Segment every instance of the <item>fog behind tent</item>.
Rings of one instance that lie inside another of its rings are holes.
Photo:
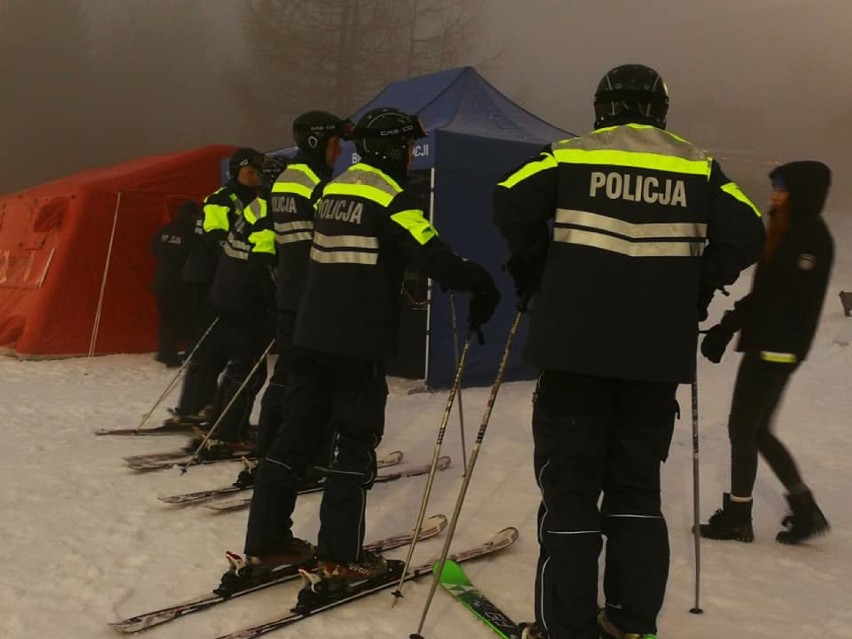
[[[845,171],[844,150],[852,138],[852,5],[846,0],[726,0],[698,5],[674,0],[536,1],[530,6],[503,0],[331,0],[324,2],[197,0],[126,0],[107,3],[96,0],[61,0],[51,3],[0,0],[0,74],[6,85],[0,106],[3,146],[0,193],[11,192],[80,170],[144,155],[222,142],[277,149],[291,140],[285,116],[296,102],[322,108],[356,102],[358,86],[340,85],[346,96],[329,93],[322,77],[274,84],[288,60],[299,60],[299,43],[282,45],[282,60],[266,69],[255,38],[258,21],[286,23],[292,12],[359,10],[374,16],[370,29],[384,28],[381,17],[392,10],[403,44],[410,28],[409,61],[374,55],[374,65],[355,64],[359,87],[378,85],[406,74],[469,64],[514,99],[559,128],[586,131],[592,123],[591,96],[602,73],[621,62],[641,62],[658,68],[671,92],[670,128],[720,156],[729,174],[738,179],[761,207],[769,193],[765,175],[772,163],[802,158],[823,159],[840,175]],[[464,10],[471,37],[440,40],[443,58],[429,58],[435,46],[423,44],[427,29],[451,28],[450,17]],[[838,178],[832,197],[835,206],[850,195]],[[334,51],[356,57],[359,52],[339,48]],[[409,10],[417,23],[404,22]]]

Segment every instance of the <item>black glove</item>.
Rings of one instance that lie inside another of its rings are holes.
[[[471,332],[477,332],[492,316],[501,298],[500,294],[488,272],[477,264],[468,262],[471,266],[475,267],[478,271],[475,281],[470,290],[471,294],[469,305],[468,323]]]
[[[515,284],[516,292],[519,298],[527,298],[537,293],[540,289],[546,258],[546,252],[541,254],[523,255],[516,255],[511,257],[507,262],[506,267]]]
[[[703,284],[699,287],[698,300],[698,319],[699,323],[705,321],[708,316],[708,309],[714,295],[715,289],[708,285]]]
[[[727,347],[737,330],[737,326],[733,326],[731,322],[726,322],[724,318],[723,321],[707,330],[700,346],[702,354],[709,360],[714,363],[720,362]]]

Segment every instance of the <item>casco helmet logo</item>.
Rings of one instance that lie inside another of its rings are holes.
[[[399,136],[403,134],[412,132],[414,128],[413,124],[409,124],[394,129],[390,129],[380,130],[378,134],[382,137]]]

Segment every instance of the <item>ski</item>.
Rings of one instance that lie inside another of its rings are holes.
[[[312,562],[308,563],[290,566],[275,571],[268,576],[268,580],[253,584],[250,588],[231,593],[227,597],[213,593],[200,596],[175,605],[141,614],[108,624],[121,633],[135,633],[211,607],[231,599],[299,578],[298,568],[312,568]],[[413,538],[413,531],[387,537],[364,547],[373,552],[383,552],[410,544]],[[437,536],[446,528],[447,518],[441,514],[430,517],[425,523],[417,540],[424,540]]]
[[[404,561],[388,560],[389,572],[382,576],[365,582],[353,588],[311,603],[301,602],[288,613],[260,624],[217,637],[216,639],[252,639],[292,624],[322,612],[395,586],[398,582],[404,567]],[[459,563],[489,555],[512,545],[518,539],[518,529],[510,527],[502,530],[485,543],[451,555],[451,559]],[[404,577],[406,581],[431,573],[435,562],[433,561],[422,565],[410,568]]]
[[[198,504],[208,500],[228,495],[246,490],[250,490],[252,486],[241,486],[233,485],[207,490],[173,495],[165,496],[158,496],[159,500],[169,504],[180,505]],[[377,460],[377,464],[378,468],[385,468],[394,466],[400,464],[403,458],[403,451],[393,451],[384,455]],[[321,490],[321,481],[312,483],[304,487],[307,492],[314,492],[317,485]]]
[[[375,484],[385,483],[408,477],[412,477],[425,475],[430,472],[430,465],[424,465],[422,466],[400,471],[378,475],[374,481]],[[252,497],[241,497],[219,501],[204,505],[205,508],[220,512],[226,512],[238,510],[248,507],[251,503]],[[323,483],[319,482],[313,486],[300,489],[298,494],[307,494],[322,491],[324,488]],[[447,456],[439,457],[437,469],[441,471],[445,470],[451,465],[451,458]]]
[[[440,578],[441,586],[499,636],[505,639],[521,639],[521,628],[507,616],[498,609],[485,595],[472,584],[460,565],[454,561],[448,560],[444,565]],[[436,563],[434,570],[438,571],[438,564]]]
[[[176,451],[129,456],[123,458],[129,468],[140,471],[166,469],[189,462],[192,458],[192,453],[180,450]],[[193,464],[212,464],[239,461],[244,457],[251,456],[253,451],[247,449],[235,451],[225,456],[210,458],[197,457]]]
[[[154,436],[173,435],[177,434],[182,435],[193,434],[192,424],[164,424],[156,427],[136,429],[132,428],[119,428],[113,429],[101,428],[94,431],[94,434],[98,436]]]

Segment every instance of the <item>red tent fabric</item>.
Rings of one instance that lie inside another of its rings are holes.
[[[154,299],[149,289],[155,264],[149,248],[152,236],[186,198],[198,201],[220,186],[220,162],[232,153],[234,146],[216,145],[191,151],[146,157],[102,169],[89,170],[21,192],[0,197],[0,348],[27,357],[80,355],[90,353],[104,273],[107,273],[94,350],[96,354],[143,352],[157,349],[157,317]]]

